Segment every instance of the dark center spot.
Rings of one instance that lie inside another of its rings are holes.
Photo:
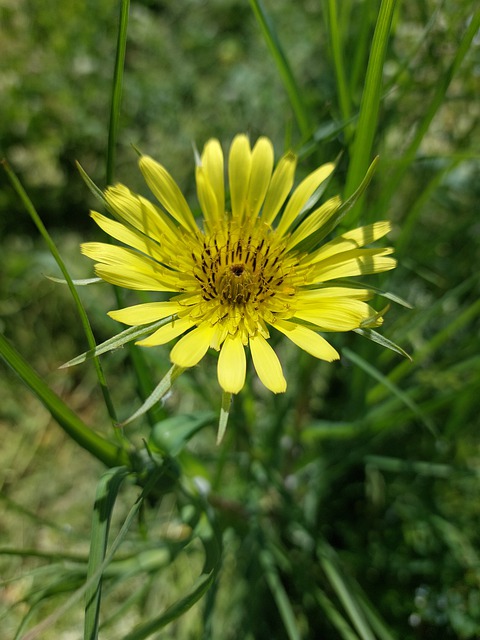
[[[233,274],[234,275],[238,277],[242,275],[244,271],[245,268],[243,264],[235,264],[231,265],[230,269]]]

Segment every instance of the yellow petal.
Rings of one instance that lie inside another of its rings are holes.
[[[280,362],[275,352],[265,339],[259,333],[254,336],[250,337],[249,341],[252,358],[257,374],[264,385],[270,390],[275,393],[280,393],[286,391],[286,383]]]
[[[146,199],[132,192],[122,184],[118,184],[107,188],[104,195],[108,207],[111,212],[122,220],[126,222],[146,235],[158,241],[163,241],[165,236],[172,240],[176,240],[178,234],[178,230],[173,221],[166,216],[161,210]]]
[[[193,326],[195,325],[189,318],[182,318],[176,319],[161,327],[148,337],[135,343],[141,346],[156,346],[165,344],[183,333]]]
[[[179,291],[179,277],[150,258],[139,254],[129,249],[103,243],[92,242],[81,244],[81,252],[88,257],[99,262],[94,266],[97,274],[109,282],[136,289],[158,291]],[[132,277],[132,284],[120,284],[119,280],[127,282]]]
[[[363,300],[367,300],[371,298],[373,294],[371,290],[367,289],[356,288],[335,286],[327,286],[319,289],[311,289],[298,291],[296,296],[300,306],[307,304],[321,304],[326,301],[328,302],[331,300],[335,301],[340,298],[345,298]]]
[[[221,145],[217,139],[211,139],[205,144],[201,159],[201,163],[204,169],[206,177],[215,195],[217,206],[217,216],[223,216],[225,208],[224,165],[224,160]]]
[[[163,260],[165,256],[159,245],[145,236],[130,229],[123,224],[110,219],[92,210],[90,215],[99,227],[109,235],[123,243],[128,245],[157,260]]]
[[[144,303],[117,310],[111,311],[107,314],[113,319],[128,325],[134,326],[146,324],[174,315],[184,307],[175,302],[168,301],[166,302],[158,302]]]
[[[330,362],[339,359],[339,354],[322,336],[310,329],[292,322],[280,320],[275,323],[274,328],[280,331],[299,347],[315,357]]]
[[[223,216],[223,211],[219,211],[216,195],[207,177],[203,166],[198,166],[196,169],[196,174],[197,196],[206,221],[211,229],[213,231]]]
[[[170,358],[172,363],[185,368],[194,366],[202,359],[209,347],[215,328],[215,327],[209,324],[205,324],[197,327],[180,339],[173,348],[170,354]]]
[[[235,137],[231,145],[229,156],[229,165],[228,165],[232,216],[240,221],[243,219],[246,200],[250,179],[252,160],[250,146],[247,136],[242,134]]]
[[[169,173],[164,167],[148,156],[141,156],[139,163],[140,169],[150,189],[165,208],[184,228],[196,234],[198,229],[189,207],[177,184]]]
[[[365,303],[357,299],[339,298],[329,300],[325,299],[319,306],[313,304],[299,305],[295,312],[295,318],[317,325],[321,330],[328,331],[349,331],[357,328],[366,320],[375,315],[374,309]]]
[[[274,160],[274,153],[273,146],[269,139],[265,137],[261,137],[257,141],[252,151],[252,161],[250,182],[247,197],[247,216],[251,219],[256,217],[263,203],[272,175]]]
[[[381,221],[349,231],[335,238],[321,247],[306,259],[302,264],[312,264],[321,260],[327,259],[337,254],[351,250],[358,249],[366,245],[371,243],[384,236],[390,231],[392,225],[387,221]]]
[[[233,337],[228,335],[223,343],[219,357],[217,370],[219,383],[223,390],[230,393],[238,393],[244,386],[246,371],[246,359],[244,347],[242,343],[241,335],[238,333]]]
[[[313,212],[302,222],[289,238],[287,242],[287,249],[289,250],[298,244],[323,226],[339,208],[341,204],[341,198],[338,196],[334,196]]]
[[[396,264],[396,260],[388,256],[393,252],[393,248],[387,248],[383,249],[360,249],[343,252],[325,260],[320,261],[313,265],[313,269],[309,273],[306,284],[322,283],[329,280],[382,272],[395,268]]]
[[[292,188],[297,161],[296,155],[289,151],[280,160],[273,174],[266,196],[261,218],[267,224],[271,226]]]
[[[282,235],[286,233],[321,183],[327,179],[333,171],[335,167],[334,163],[326,163],[310,174],[300,183],[291,196],[278,225],[277,229],[278,233]]]

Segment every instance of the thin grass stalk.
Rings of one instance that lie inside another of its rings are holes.
[[[303,141],[306,141],[310,136],[312,128],[310,121],[310,116],[304,102],[302,94],[299,88],[286,55],[276,34],[272,24],[263,6],[262,0],[250,0],[250,5],[261,30],[262,34],[276,64],[280,75],[288,95],[296,120]]]
[[[361,181],[370,163],[374,139],[376,133],[382,92],[383,67],[390,35],[390,31],[396,0],[382,0],[373,38],[362,97],[357,128],[351,151],[351,160],[346,180],[345,195],[349,196]],[[349,216],[349,223],[353,224],[358,220],[361,210],[361,199]]]
[[[43,238],[50,252],[54,258],[62,273],[66,281],[75,304],[90,350],[94,351],[96,347],[96,343],[88,317],[77,291],[64,262],[54,242],[48,232],[28,195],[16,175],[10,167],[7,161],[3,159],[2,163],[13,187],[23,203],[32,220]],[[116,413],[101,364],[98,357],[93,357],[94,365],[108,413],[113,424],[117,422]]]

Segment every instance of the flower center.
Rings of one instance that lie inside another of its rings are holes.
[[[227,230],[204,240],[200,255],[193,256],[195,263],[194,274],[201,288],[204,301],[217,301],[223,306],[238,308],[251,304],[257,309],[264,302],[273,298],[280,289],[285,279],[282,258],[284,247],[267,235],[268,231],[249,229]]]

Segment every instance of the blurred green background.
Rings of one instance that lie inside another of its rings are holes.
[[[480,638],[480,446],[480,307],[479,303],[480,223],[480,38],[477,34],[459,59],[465,33],[476,14],[474,0],[398,2],[383,73],[384,90],[373,152],[381,161],[363,209],[364,220],[391,219],[399,267],[380,284],[410,302],[412,311],[393,304],[381,332],[412,354],[413,364],[354,335],[333,337],[343,355],[341,364],[327,365],[278,343],[289,386],[286,396],[274,397],[251,385],[235,399],[224,449],[215,449],[213,428],[191,440],[183,471],[208,476],[225,534],[225,561],[218,586],[206,600],[156,638],[290,639],[260,560],[266,539],[277,551],[278,572],[303,638],[369,638],[341,631],[326,611],[346,608],[327,570],[313,550],[320,539],[334,551],[350,582],[351,592],[371,602],[393,635],[375,628],[376,638]],[[294,74],[309,120],[310,134],[302,140],[283,84],[249,3],[241,0],[152,0],[131,5],[115,178],[144,193],[133,146],[154,156],[170,170],[191,203],[195,201],[192,142],[200,148],[209,137],[219,137],[225,148],[237,131],[271,137],[278,156],[291,144],[300,154],[299,175],[342,154],[331,193],[343,193],[379,1],[355,0],[337,4],[348,97],[342,105],[335,62],[330,2],[273,0],[263,3]],[[119,7],[108,0],[63,3],[58,0],[0,0],[0,149],[22,181],[74,277],[89,277],[92,266],[79,254],[79,242],[99,237],[87,214],[94,203],[74,164],[78,160],[98,186],[105,187],[105,158]],[[101,466],[66,438],[48,414],[2,364],[0,392],[0,483],[2,488],[0,528],[1,624],[13,638],[22,618],[43,619],[60,601],[49,597],[77,586],[69,562],[81,561],[87,553],[92,501]],[[59,271],[3,173],[0,178],[0,324],[2,331],[81,417],[107,435],[110,429],[91,365],[60,372],[56,367],[87,348],[68,289],[45,278]],[[139,602],[122,614],[132,588],[118,579],[106,597],[117,614],[100,637],[120,639],[135,621],[168,604],[171,590],[181,593],[199,561],[194,547],[161,575],[151,574],[152,591],[138,578]],[[218,410],[219,395],[212,358],[180,379],[159,415]],[[123,349],[104,358],[105,371],[119,414],[127,416],[138,404],[134,377]],[[103,285],[80,290],[99,343],[120,330],[105,314],[117,304],[112,291]],[[176,539],[177,503],[172,495],[150,517],[149,544]],[[81,637],[81,608],[43,636],[62,639]],[[154,381],[168,369],[168,347],[144,351]],[[117,516],[119,523],[137,494],[131,487]],[[146,425],[129,426],[132,439],[141,443]],[[238,508],[258,515],[243,523]]]

